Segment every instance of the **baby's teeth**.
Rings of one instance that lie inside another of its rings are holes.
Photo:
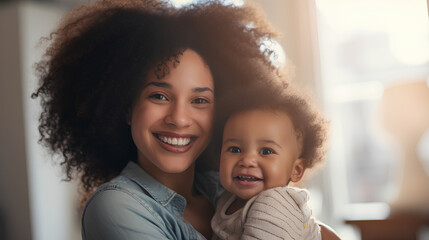
[[[172,144],[172,139],[170,138],[169,137],[167,143],[170,144]]]
[[[182,138],[179,138],[178,143],[176,144],[180,145],[184,145],[183,142],[184,142]]]
[[[258,179],[256,177],[246,176],[239,176],[239,178],[240,180],[248,182],[249,181],[255,181]]]
[[[172,144],[175,145],[177,145],[178,141],[177,138],[173,138],[172,140]]]

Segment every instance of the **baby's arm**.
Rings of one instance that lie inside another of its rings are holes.
[[[309,199],[309,194],[306,190],[289,187],[279,187],[263,191],[250,201],[254,201],[248,205],[248,211],[243,220],[243,233],[241,239],[321,239],[320,227],[316,222],[307,203]]]

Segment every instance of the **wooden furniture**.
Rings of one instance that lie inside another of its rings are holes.
[[[346,220],[345,223],[355,226],[359,228],[361,232],[361,239],[364,240],[416,240],[419,232],[421,228],[425,227],[429,227],[429,214],[419,214],[404,213],[400,214],[393,215],[385,219],[379,220]]]

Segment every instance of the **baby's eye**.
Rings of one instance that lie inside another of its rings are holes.
[[[241,153],[241,149],[237,147],[233,146],[232,146],[228,148],[227,151],[233,153]]]
[[[269,155],[274,153],[275,152],[271,149],[267,148],[263,148],[262,150],[261,148],[260,154],[265,155]]]
[[[195,99],[191,102],[197,104],[203,104],[208,103],[210,102],[206,99],[202,98],[198,98],[196,99]]]
[[[160,100],[167,100],[166,96],[165,96],[162,94],[157,93],[149,96],[149,97],[153,99]]]

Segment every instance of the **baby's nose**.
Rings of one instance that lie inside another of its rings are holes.
[[[242,167],[257,167],[257,156],[254,154],[245,154],[241,160],[240,159],[239,165]]]

